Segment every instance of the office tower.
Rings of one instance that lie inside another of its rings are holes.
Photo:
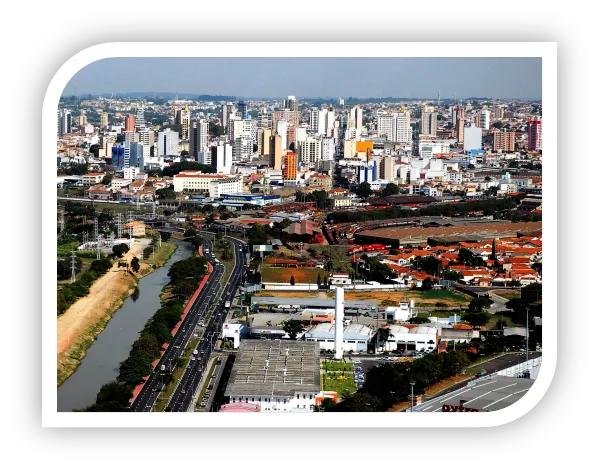
[[[515,131],[511,131],[507,132],[504,130],[499,130],[495,129],[492,131],[493,143],[493,151],[496,152],[500,151],[509,152],[513,152],[515,147]]]
[[[136,129],[144,129],[146,126],[143,107],[141,107],[137,109],[135,120]]]
[[[191,120],[191,112],[186,104],[184,108],[177,111],[175,121],[176,124],[181,126],[181,138],[185,140],[189,139],[189,135]]]
[[[297,157],[296,153],[287,151],[284,158],[283,177],[284,180],[295,180],[297,177]]]
[[[480,112],[480,127],[485,130],[489,130],[490,124],[490,111],[485,109]]]
[[[124,167],[126,168],[135,167],[139,167],[143,172],[144,158],[143,144],[135,142],[125,143],[125,148],[129,149],[128,163],[127,161]]]
[[[248,119],[247,118],[247,103],[243,101],[239,101],[238,104],[238,111],[240,115],[242,120]]]
[[[258,154],[261,156],[270,156],[270,138],[272,134],[271,130],[267,128],[257,128],[257,136]]]
[[[459,118],[457,119],[456,128],[456,134],[457,142],[459,143],[463,143],[464,139],[464,130],[465,122],[464,118]]]
[[[533,119],[528,122],[528,150],[535,150],[542,149],[542,122],[536,115]]]
[[[171,129],[167,129],[164,131],[158,133],[158,156],[165,156],[178,155],[179,141],[179,136],[178,132],[172,131]]]
[[[233,146],[228,143],[218,143],[220,144],[211,147],[211,166],[215,169],[217,173],[221,173],[230,174],[233,158]]]
[[[108,126],[108,113],[106,112],[101,112],[100,115],[100,126],[102,129],[106,129]]]
[[[321,140],[313,137],[307,137],[305,141],[299,142],[297,154],[298,159],[304,163],[308,165],[315,165],[321,158]]]
[[[277,171],[281,169],[283,155],[282,142],[282,137],[277,133],[270,136],[269,153],[269,166]]]
[[[135,115],[131,114],[128,114],[125,118],[125,127],[124,131],[127,132],[134,132],[135,130]]]
[[[482,148],[482,129],[474,125],[470,125],[464,129],[464,151],[467,152],[473,150],[478,150]]]
[[[235,110],[233,103],[229,102],[227,103],[222,105],[221,110],[221,114],[220,118],[221,120],[221,124],[224,128],[227,133],[230,118],[231,114],[233,114]]]
[[[130,152],[129,147],[118,144],[120,145],[114,145],[111,150],[112,161],[111,165],[119,169],[129,168]]]
[[[437,113],[433,112],[423,112],[421,118],[420,129],[420,133],[423,135],[437,136]]]
[[[71,111],[67,109],[61,109],[59,113],[59,136],[63,136],[72,132],[72,118]]]
[[[327,136],[333,136],[333,130],[335,126],[335,123],[336,117],[334,109],[332,107],[328,107],[330,108],[325,112],[325,132]]]
[[[189,154],[194,160],[199,162],[199,153],[207,151],[208,146],[209,130],[209,126],[208,122],[204,121],[200,121],[192,124],[190,128],[189,137]]]
[[[288,97],[284,102],[284,108],[293,111],[298,111],[298,102],[295,96],[288,96]]]

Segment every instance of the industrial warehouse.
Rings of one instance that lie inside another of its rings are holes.
[[[229,403],[247,403],[259,406],[261,411],[272,412],[312,412],[316,397],[320,392],[320,366],[318,343],[273,340],[269,341],[251,340],[242,340],[239,347],[225,394]]]
[[[448,226],[424,228],[418,227],[391,227],[362,231],[355,234],[356,243],[362,244],[375,243],[382,243],[393,247],[415,245],[426,242],[432,238],[453,238],[457,237],[465,241],[476,242],[491,238],[508,238],[526,234],[530,235],[541,232],[543,222],[495,223],[492,222],[461,226]]]

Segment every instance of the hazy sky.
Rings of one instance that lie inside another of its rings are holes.
[[[375,97],[436,98],[439,89],[442,98],[473,97],[541,99],[541,58],[111,58],[95,62],[84,68],[73,77],[65,88],[64,95],[134,92],[178,92],[181,98],[186,94],[194,95],[205,94],[253,97],[279,97],[294,95],[299,98],[320,97]]]

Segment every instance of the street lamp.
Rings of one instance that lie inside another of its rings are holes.
[[[415,382],[413,381],[410,382],[411,388],[411,406],[410,411],[413,412],[414,394],[413,388],[415,384]]]

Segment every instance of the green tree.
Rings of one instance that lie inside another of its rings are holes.
[[[125,253],[129,251],[129,248],[127,244],[123,243],[119,244],[117,244],[113,246],[112,251],[115,256],[119,258],[122,258]]]
[[[132,270],[136,273],[139,272],[140,267],[140,263],[138,258],[137,257],[133,257],[133,258],[130,265],[131,265]]]
[[[462,319],[472,325],[472,326],[481,327],[487,324],[491,317],[489,313],[478,312],[480,313],[469,313],[464,315]]]
[[[487,297],[481,297],[477,298],[474,298],[469,304],[468,309],[470,312],[479,313],[486,309],[491,305],[491,300]]]
[[[301,321],[291,319],[283,322],[283,330],[290,336],[291,340],[296,340],[298,334],[300,334],[304,329]]]
[[[428,319],[423,317],[419,317],[417,316],[409,319],[408,322],[411,324],[423,324],[428,323]]]
[[[321,282],[322,282],[320,274],[318,274],[317,279],[317,284],[319,288],[321,286]]]
[[[400,190],[399,186],[394,183],[390,183],[386,185],[386,186],[382,191],[382,196],[386,196],[399,194]]]
[[[293,275],[290,278],[290,283],[293,287],[295,284],[295,279]]]
[[[373,193],[370,184],[366,182],[362,182],[358,187],[355,192],[358,197],[362,198],[366,198],[372,195]]]
[[[219,125],[213,122],[209,122],[209,133],[214,136],[216,137],[224,135],[225,131],[225,128],[221,125]]]
[[[433,286],[433,283],[430,277],[426,277],[423,281],[422,283],[421,290],[431,290]]]
[[[113,178],[113,175],[114,174],[106,172],[108,173],[105,173],[101,182],[102,184],[106,186],[110,185]]]

